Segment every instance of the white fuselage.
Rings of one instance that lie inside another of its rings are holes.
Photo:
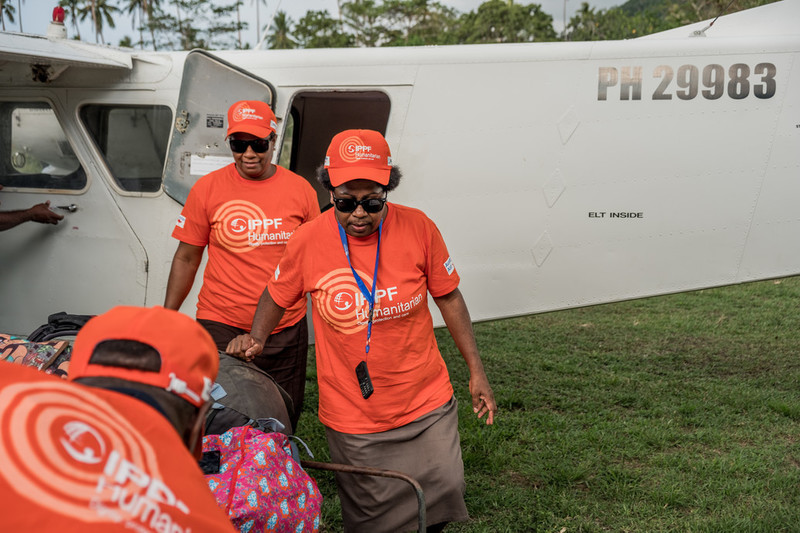
[[[800,1],[787,1],[719,19],[705,37],[688,37],[695,27],[632,41],[371,49],[211,52],[213,56],[243,72],[223,76],[183,75],[188,53],[132,53],[132,69],[70,66],[47,83],[32,80],[30,63],[20,59],[0,64],[0,103],[46,102],[52,109],[86,175],[86,186],[72,191],[7,187],[0,194],[3,210],[23,208],[48,199],[55,205],[78,205],[58,227],[26,224],[0,234],[0,331],[27,334],[56,311],[97,315],[115,304],[161,305],[176,241],[169,236],[186,191],[197,178],[201,162],[225,157],[224,131],[213,124],[238,97],[232,78],[252,74],[271,84],[273,108],[280,121],[282,156],[310,181],[332,131],[358,126],[360,118],[385,126],[385,134],[405,178],[389,200],[421,209],[439,225],[462,279],[462,289],[474,320],[485,320],[800,273],[800,209],[800,31],[790,24],[800,18]],[[163,186],[152,192],[124,191],[86,125],[82,110],[89,106],[162,106],[172,111],[172,136]],[[216,141],[193,142],[175,129],[185,106],[190,125]],[[197,108],[179,101],[179,93],[190,85],[209,101]],[[759,32],[747,23],[747,16],[771,22]],[[183,310],[193,315],[192,297]],[[291,120],[293,139],[286,133]]]

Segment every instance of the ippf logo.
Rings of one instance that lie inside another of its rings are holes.
[[[40,383],[17,383],[5,386],[0,392],[0,474],[11,489],[20,488],[18,494],[3,496],[25,498],[48,511],[86,522],[105,522],[115,518],[98,512],[98,504],[108,510],[114,507],[114,516],[120,519],[130,518],[131,514],[119,508],[111,496],[100,490],[101,479],[116,479],[123,464],[130,470],[160,475],[154,449],[123,415],[104,400],[70,384],[55,381],[44,386]],[[117,485],[131,494],[143,490],[126,481]]]
[[[214,214],[212,218],[214,231],[218,241],[223,247],[235,253],[246,253],[263,243],[275,240],[264,237],[270,236],[271,232],[281,231],[283,224],[282,218],[268,218],[258,206],[250,202],[239,200],[232,200],[221,205]],[[280,235],[280,240],[284,240],[285,235]]]
[[[341,143],[339,147],[339,155],[342,160],[347,163],[354,163],[361,160],[372,160],[381,158],[380,153],[373,153],[373,147],[367,144],[358,136],[354,135],[346,138]]]
[[[350,292],[344,290],[335,294],[333,298],[333,306],[337,311],[342,312],[346,312],[350,310],[354,309],[355,303],[355,295]]]
[[[73,460],[86,464],[98,464],[103,460],[106,454],[106,448],[105,441],[97,430],[90,425],[82,421],[73,420],[66,423],[62,428],[63,434],[59,441],[66,452]]]
[[[358,287],[351,270],[345,268],[332,271],[318,281],[313,296],[316,301],[318,310],[323,319],[340,332],[350,334],[360,331],[367,326],[369,311],[369,302]],[[376,288],[375,294],[374,319],[376,320],[386,311],[391,307],[383,308],[382,301],[388,301],[387,305],[391,306],[398,293],[398,287]],[[372,278],[364,272],[357,271],[366,287],[372,287]]]
[[[263,120],[262,116],[258,115],[256,110],[248,106],[247,102],[243,102],[236,106],[233,111],[231,115],[232,119],[236,122],[253,119],[258,120]]]
[[[360,290],[355,281],[351,270],[342,268],[332,271],[317,282],[316,289],[313,293],[319,312],[324,320],[340,332],[350,334],[360,331],[366,327],[366,317],[369,311],[369,304],[363,297],[359,298]],[[371,287],[373,279],[365,273],[358,271],[359,275],[365,284]]]

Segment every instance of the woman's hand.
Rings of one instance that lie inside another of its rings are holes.
[[[251,334],[247,333],[238,336],[230,341],[226,349],[226,353],[233,356],[248,362],[252,362],[256,356],[262,352],[264,346],[264,342],[254,337]]]
[[[477,414],[479,419],[487,414],[486,425],[492,425],[494,421],[494,416],[497,411],[497,405],[480,357],[466,304],[459,290],[455,289],[446,295],[433,298],[439,309],[452,336],[470,371],[470,377],[469,388],[472,399],[473,411]]]
[[[490,386],[485,372],[480,371],[471,374],[469,385],[470,392],[472,399],[473,410],[477,415],[479,419],[488,414],[486,421],[486,425],[492,425],[494,421],[494,416],[497,411],[497,405],[494,398],[493,392]]]

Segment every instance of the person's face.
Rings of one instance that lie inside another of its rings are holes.
[[[383,199],[385,195],[382,186],[372,180],[360,179],[346,182],[335,188],[331,194],[331,201],[334,205],[336,218],[349,236],[362,237],[367,236],[377,231],[381,220],[387,209],[385,205],[378,213],[368,213],[362,205],[358,205],[354,211],[349,213],[340,211],[336,206],[334,198],[351,199],[358,201],[369,199]]]
[[[270,140],[268,150],[261,153],[255,151],[252,146],[247,146],[246,151],[242,153],[231,150],[238,173],[245,179],[260,180],[270,177],[274,171],[271,163],[274,151],[274,142]],[[235,133],[231,135],[231,139],[237,140],[248,141],[260,139],[252,134],[242,133]]]

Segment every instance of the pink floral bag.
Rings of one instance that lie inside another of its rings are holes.
[[[265,433],[249,426],[234,427],[221,435],[207,435],[203,441],[204,461],[219,454],[219,468],[217,473],[207,473],[206,480],[219,505],[228,515],[235,527],[241,532],[319,532],[322,497],[315,482],[292,456],[291,445],[287,436],[280,433]]]

